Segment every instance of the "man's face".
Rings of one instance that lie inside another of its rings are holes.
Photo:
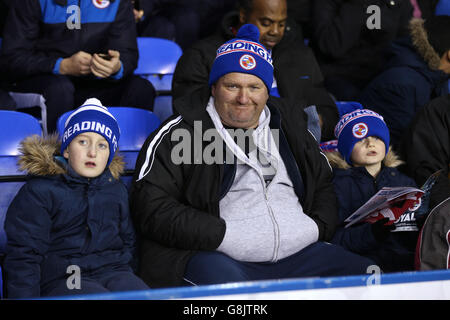
[[[241,10],[240,15],[240,24],[250,23],[255,25],[258,27],[260,34],[260,42],[270,51],[274,46],[280,42],[284,34],[287,15],[287,7],[286,0],[253,0],[253,11],[246,13]]]
[[[222,76],[212,87],[212,93],[215,103],[215,107],[220,117],[223,124],[231,127],[247,129],[257,127],[259,122],[259,118],[269,96],[266,86],[260,78],[250,74],[233,72]]]

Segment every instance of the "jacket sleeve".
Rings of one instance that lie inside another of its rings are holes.
[[[358,0],[341,1],[331,0],[315,0],[313,6],[313,15],[312,19],[313,29],[313,40],[315,44],[323,54],[327,55],[333,58],[337,58],[343,55],[358,42],[361,35],[362,29],[366,25],[365,20],[366,13],[365,12],[364,1]]]
[[[402,143],[402,154],[406,162],[407,171],[410,176],[414,178],[419,185],[423,184],[431,174],[441,169],[447,170],[450,162],[450,137],[448,133],[450,132],[450,115],[449,108],[450,98],[447,96],[433,100],[421,110],[417,114]]]
[[[10,9],[3,34],[2,47],[2,63],[12,73],[15,78],[23,78],[42,73],[52,73],[54,67],[57,59],[56,57],[49,57],[42,51],[33,50],[40,35],[41,23],[41,9],[38,1],[32,0],[14,1]]]
[[[136,28],[131,1],[124,0],[120,0],[120,4],[117,13],[115,21],[111,25],[108,36],[108,49],[115,50],[120,52],[120,58],[123,68],[123,77],[133,74],[134,70],[137,68],[138,56],[137,39]]]
[[[134,227],[131,218],[130,214],[128,196],[127,191],[125,187],[124,187],[123,193],[124,193],[123,197],[124,201],[121,203],[120,222],[120,227],[119,232],[124,245],[124,250],[127,251],[133,258],[135,255],[135,249],[136,239]]]
[[[389,129],[391,138],[391,143],[395,148],[400,141],[407,127],[413,119],[415,114],[426,102],[422,101],[425,97],[429,98],[431,93],[427,85],[421,86],[417,86],[418,83],[423,83],[423,79],[420,79],[416,72],[408,70],[402,71],[391,69],[381,74],[370,83],[362,92],[359,101],[364,105],[382,115]]]
[[[332,237],[335,231],[337,223],[337,215],[336,210],[337,206],[336,199],[331,181],[331,169],[327,167],[329,166],[324,155],[323,158],[318,158],[321,169],[316,175],[317,181],[317,187],[314,196],[313,208],[310,214],[313,219],[318,224],[319,230],[319,240],[325,241],[329,241]]]
[[[312,196],[306,196],[312,200],[306,208],[306,213],[317,223],[319,230],[319,241],[329,241],[332,237],[335,231],[337,224],[337,203],[332,181],[332,170],[325,155],[320,150],[316,141],[312,135],[307,132],[306,139],[303,143],[308,146],[308,155],[306,160],[309,164],[309,169],[304,167],[302,170],[303,179],[305,183],[305,189],[310,189],[310,186],[314,186],[313,190],[306,190],[306,194],[310,193]]]
[[[40,297],[40,265],[48,249],[50,241],[49,236],[51,228],[51,219],[49,213],[46,208],[50,207],[49,199],[40,192],[34,186],[27,183],[21,189],[11,204],[8,210],[5,222],[5,229],[8,239],[4,264],[6,279],[7,292],[8,298],[17,298]]]
[[[334,236],[331,242],[335,244],[339,245],[351,251],[359,254],[363,254],[368,252],[376,248],[379,245],[374,237],[371,227],[371,224],[367,223],[363,223],[349,228],[345,228],[343,223],[338,227]]]
[[[131,209],[134,222],[139,235],[157,242],[162,245],[168,247],[189,250],[214,250],[220,245],[225,233],[225,222],[218,217],[190,205],[184,190],[189,189],[187,176],[194,165],[176,165],[171,157],[174,143],[170,141],[170,132],[165,131],[170,122],[151,135],[144,145],[137,160],[135,176],[131,192]]]
[[[334,244],[340,245],[349,250],[356,253],[362,254],[374,249],[378,245],[372,233],[370,224],[366,223],[356,224],[349,228],[345,228],[346,223],[344,221],[360,206],[361,202],[360,195],[352,189],[352,185],[345,182],[345,178],[337,178],[335,177],[333,181],[338,201],[338,212],[339,222],[336,232],[331,241]]]

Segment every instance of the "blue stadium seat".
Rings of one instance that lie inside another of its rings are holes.
[[[121,135],[119,141],[119,147],[120,153],[124,156],[125,166],[125,173],[122,177],[122,181],[129,187],[131,183],[131,179],[136,161],[137,156],[142,146],[146,139],[160,124],[159,118],[153,113],[147,110],[129,107],[108,107],[108,109],[114,116],[117,120],[121,131]],[[65,122],[72,111],[64,113],[58,120],[57,125],[57,132],[61,135],[64,129]]]
[[[36,134],[40,135],[42,134],[42,130],[38,120],[32,116],[21,112],[5,110],[0,110],[0,156],[16,156],[19,154],[18,150],[18,146],[21,140],[30,135]]]
[[[38,120],[30,115],[20,112],[14,111],[0,110],[0,201],[0,261],[5,252],[6,240],[6,235],[4,229],[4,224],[6,213],[10,203],[20,188],[24,184],[25,176],[18,169],[17,164],[18,148],[20,141],[33,134],[42,135],[42,130]],[[2,286],[0,277],[0,298],[2,295]],[[0,268],[0,276],[1,274],[1,266]]]
[[[40,113],[40,117],[39,122],[42,128],[44,135],[47,135],[47,109],[44,96],[38,93],[27,93],[10,91],[9,94],[16,104],[18,109],[23,109],[35,107],[39,107],[41,112]]]
[[[171,80],[178,60],[182,54],[182,50],[180,46],[173,41],[161,38],[143,37],[138,37],[137,39],[139,54],[138,66],[134,73],[143,76],[150,80],[155,87],[156,91],[171,91]]]
[[[138,66],[134,73],[149,80],[155,87],[157,95],[155,99],[154,112],[158,116],[162,122],[173,113],[171,93],[173,74],[177,63],[182,54],[182,49],[176,42],[165,39],[149,37],[138,37],[137,39],[139,54]]]

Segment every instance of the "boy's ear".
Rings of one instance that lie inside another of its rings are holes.
[[[69,156],[68,148],[66,148],[63,153],[63,157],[68,160]]]

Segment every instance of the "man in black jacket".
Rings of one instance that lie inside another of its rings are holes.
[[[435,98],[423,107],[415,116],[411,124],[406,130],[400,148],[402,158],[406,161],[405,168],[406,173],[416,180],[417,184],[421,185],[434,173],[440,170],[448,173],[450,165],[450,95],[446,95]]]
[[[289,104],[307,107],[312,105],[316,106],[316,110],[312,112],[312,119],[319,117],[321,128],[315,136],[321,140],[325,141],[334,139],[333,132],[334,127],[338,120],[339,116],[335,103],[323,86],[323,78],[321,72],[311,49],[303,44],[298,35],[298,27],[295,23],[288,20],[286,0],[271,1],[265,0],[247,0],[238,2],[238,12],[232,12],[225,17],[219,30],[216,34],[201,40],[185,51],[177,64],[173,81],[173,94],[174,98],[180,97],[198,88],[207,84],[209,75],[216,53],[217,48],[226,41],[232,39],[241,25],[247,23],[255,24],[258,28],[261,35],[260,42],[271,52],[274,66],[274,80],[270,94],[288,100]]]
[[[413,9],[409,0],[314,0],[311,21],[313,33],[311,43],[315,52],[325,79],[325,87],[340,101],[358,101],[360,91],[381,71],[384,61],[383,52],[393,40],[408,34],[408,23],[412,15]]]
[[[220,47],[209,76],[209,86],[175,100],[174,105],[179,115],[170,118],[146,140],[138,157],[130,198],[131,211],[141,242],[139,275],[152,287],[171,286],[186,284],[206,284],[295,277],[330,276],[365,273],[372,261],[346,251],[341,247],[326,243],[333,235],[337,221],[336,197],[331,182],[331,168],[312,135],[307,131],[305,117],[285,100],[268,96],[273,80],[273,68],[270,53],[258,42],[259,36],[258,28],[247,23],[239,31],[236,38],[227,42]]]
[[[77,5],[72,5],[66,0],[24,0],[14,2],[7,19],[3,35],[1,64],[2,74],[11,85],[10,91],[41,93],[46,99],[48,132],[55,131],[58,117],[92,96],[99,98],[107,105],[139,107],[152,110],[155,91],[150,82],[132,74],[137,66],[138,54],[136,36],[136,29],[130,0],[79,0]]]

